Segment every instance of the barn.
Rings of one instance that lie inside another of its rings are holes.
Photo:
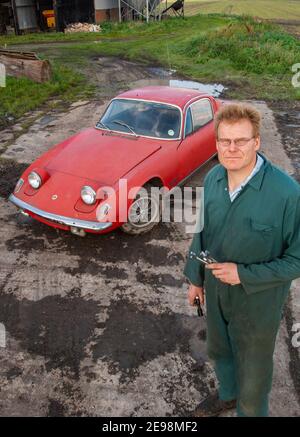
[[[0,0],[0,33],[13,33],[20,34],[38,30],[45,31],[53,28],[58,31],[63,31],[68,24],[77,22],[100,23],[104,21],[115,20],[119,19],[119,0],[8,0]]]

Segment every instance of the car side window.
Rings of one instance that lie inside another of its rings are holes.
[[[214,116],[211,104],[208,98],[204,98],[194,103],[192,103],[188,109],[186,119],[186,135],[192,132],[196,131],[208,123],[213,120]],[[192,124],[192,128],[190,131],[190,124]]]
[[[186,114],[185,134],[185,137],[193,132],[193,127],[191,111],[190,107],[189,107]]]

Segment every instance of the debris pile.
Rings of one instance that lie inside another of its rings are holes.
[[[101,26],[99,25],[87,23],[83,23],[77,22],[79,23],[72,23],[66,26],[64,33],[85,32],[101,32]]]

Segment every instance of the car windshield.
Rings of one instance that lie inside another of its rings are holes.
[[[180,111],[178,108],[165,104],[136,100],[122,99],[115,99],[110,104],[107,110],[98,123],[97,127],[111,130],[124,132],[137,135],[168,139],[175,139],[179,137],[181,116]]]

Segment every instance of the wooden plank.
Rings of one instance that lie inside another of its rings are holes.
[[[26,52],[16,51],[4,49],[0,49],[0,53],[1,55],[5,55],[11,57],[29,59],[38,59],[37,55],[33,52]]]

